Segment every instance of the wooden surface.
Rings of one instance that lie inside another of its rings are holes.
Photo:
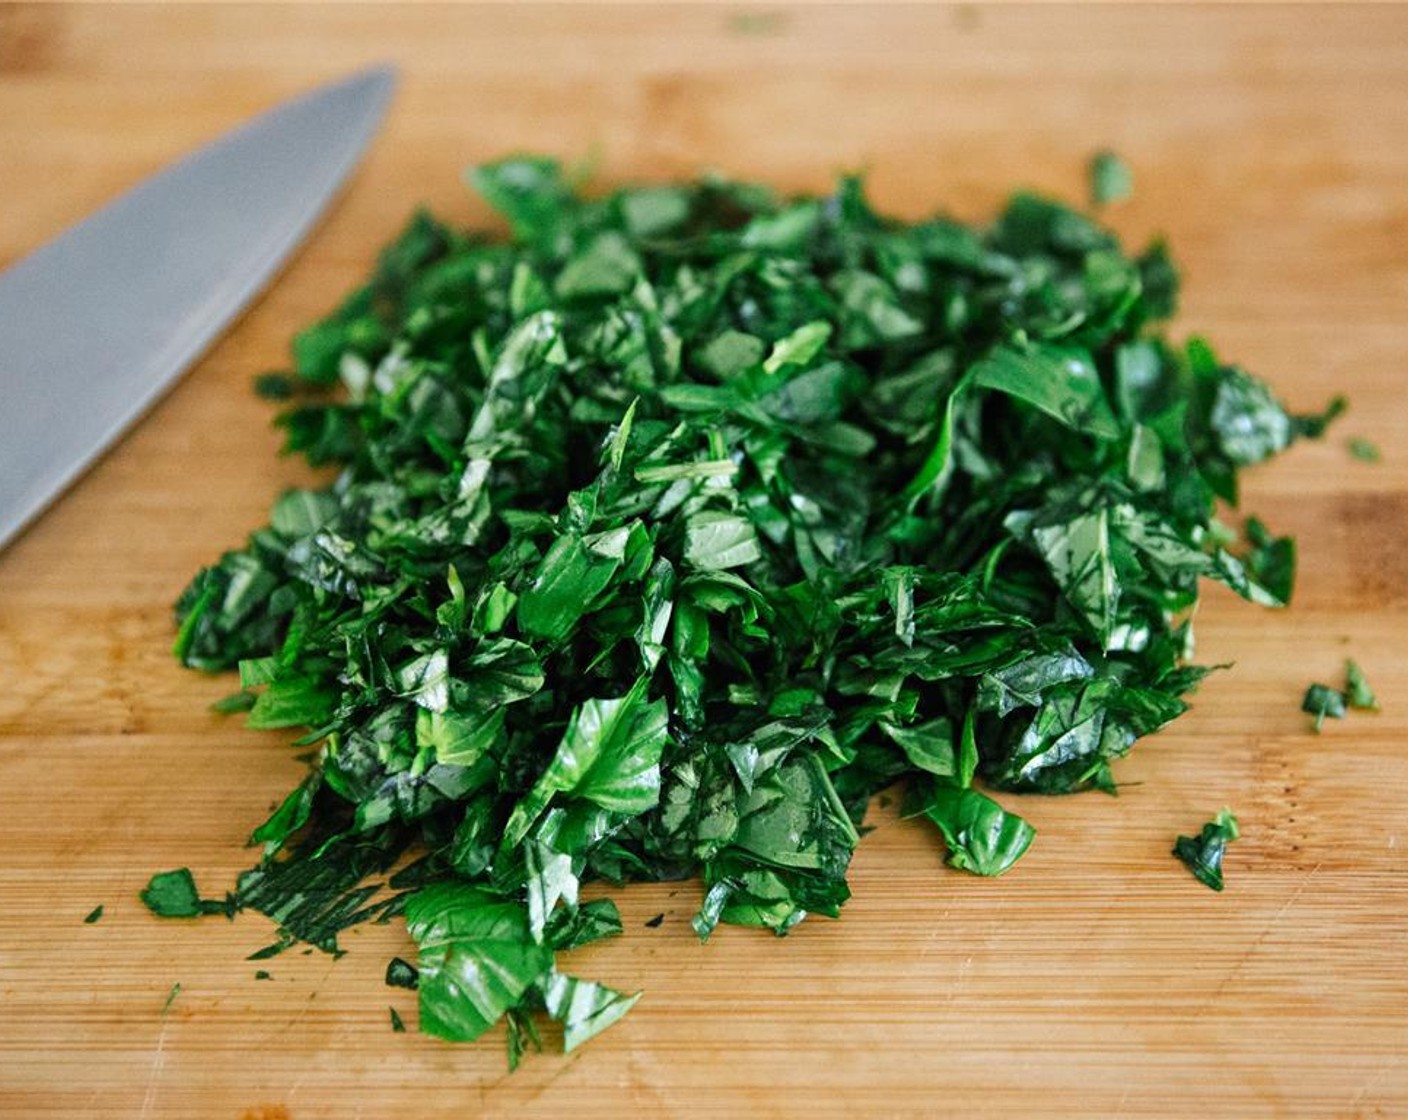
[[[397,60],[406,79],[383,136],[333,216],[264,299],[124,443],[0,559],[0,1114],[16,1117],[308,1117],[942,1115],[1350,1117],[1408,1115],[1408,646],[1408,399],[1408,8],[1014,8],[18,8],[0,9],[0,263],[12,260],[169,159],[291,94],[373,59]],[[604,180],[677,177],[709,166],[817,190],[839,169],[868,167],[878,201],[897,212],[986,217],[1018,183],[1079,197],[1087,154],[1106,144],[1129,158],[1138,194],[1111,219],[1134,240],[1165,231],[1187,272],[1181,330],[1204,332],[1302,408],[1344,390],[1354,406],[1329,439],[1252,474],[1246,505],[1300,538],[1303,574],[1294,608],[1275,614],[1211,593],[1199,618],[1200,659],[1238,663],[1206,682],[1193,712],[1117,767],[1123,794],[1020,802],[1041,836],[1014,874],[992,883],[945,871],[934,835],[879,814],[854,863],[854,898],[841,921],[810,920],[785,940],[729,928],[701,948],[686,923],[699,898],[694,884],[633,888],[620,896],[627,936],[576,955],[573,970],[647,995],[626,1020],[571,1057],[541,1056],[508,1077],[500,1038],[461,1048],[388,1029],[388,1004],[414,1023],[413,996],[380,983],[387,956],[410,949],[400,928],[363,928],[343,960],[287,953],[259,983],[244,955],[270,940],[263,918],[159,923],[135,899],[151,871],[188,863],[212,892],[248,863],[247,830],[301,773],[291,747],[206,711],[231,686],[175,667],[169,604],[192,572],[260,523],[279,488],[307,477],[277,449],[250,377],[282,362],[290,332],[337,299],[418,201],[468,223],[487,219],[457,183],[463,165],[520,148],[599,157]],[[1236,808],[1246,837],[1230,851],[1226,894],[1207,892],[1167,855],[1171,843],[1226,803]],[[1385,706],[1311,736],[1297,703],[1310,679],[1337,680],[1346,653],[1362,661]],[[1358,433],[1383,446],[1381,465],[1353,461],[1344,441]]]

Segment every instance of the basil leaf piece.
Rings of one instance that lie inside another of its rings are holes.
[[[1102,440],[1117,440],[1121,431],[1090,355],[1082,350],[1041,344],[1022,349],[1003,344],[973,365],[969,375],[974,386],[1001,391],[1037,408],[1074,430]]]
[[[389,986],[400,987],[412,990],[417,989],[419,984],[419,974],[415,967],[399,957],[393,957],[386,968],[385,983]]]
[[[1347,680],[1346,695],[1349,706],[1357,709],[1379,711],[1380,706],[1359,665],[1352,659],[1346,659],[1346,676]]]
[[[503,845],[517,844],[555,796],[567,793],[585,799],[614,812],[636,815],[650,809],[658,802],[660,786],[660,761],[667,738],[666,709],[662,701],[645,702],[645,677],[624,696],[616,699],[588,700],[576,710],[551,762],[525,798],[517,805],[505,828]]]
[[[527,990],[552,968],[553,951],[530,938],[526,908],[517,903],[503,900],[476,889],[441,882],[410,896],[404,908],[408,930],[418,944],[419,995],[421,1030],[452,1041],[467,1041],[479,1037],[520,1001]]]
[[[1322,684],[1317,683],[1309,686],[1303,698],[1301,707],[1303,711],[1314,716],[1314,729],[1317,734],[1321,731],[1326,718],[1343,719],[1347,713],[1348,698],[1345,693]]]
[[[1097,207],[1129,198],[1133,191],[1133,178],[1129,168],[1114,152],[1100,151],[1092,158],[1089,171],[1091,200]]]
[[[1352,457],[1362,462],[1377,463],[1382,460],[1382,454],[1378,446],[1368,439],[1361,437],[1352,437],[1347,442],[1348,451]]]
[[[1197,838],[1179,835],[1172,853],[1186,865],[1197,879],[1215,891],[1222,891],[1224,887],[1222,866],[1227,844],[1239,838],[1240,834],[1237,820],[1229,809],[1223,808],[1214,820],[1204,825]]]
[[[992,800],[976,790],[939,785],[934,791],[923,813],[939,828],[949,849],[949,861],[954,867],[984,876],[997,876],[1009,869],[1027,850],[1035,836],[1035,829],[1020,817],[1005,811]]]
[[[192,917],[215,913],[233,914],[234,905],[231,900],[221,901],[203,899],[199,897],[193,875],[187,867],[155,874],[140,894],[141,900],[153,914],[162,917]]]
[[[564,1050],[569,1052],[616,1022],[630,1010],[641,997],[641,992],[628,996],[603,985],[570,977],[560,973],[553,973],[543,987],[543,1001],[548,1014],[562,1023],[564,1032]]]

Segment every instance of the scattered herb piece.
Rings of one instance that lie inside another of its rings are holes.
[[[255,961],[268,959],[290,947],[293,943],[292,937],[281,937],[279,941],[247,955],[246,960]],[[313,950],[309,949],[304,952],[311,953]]]
[[[399,957],[394,957],[388,964],[385,976],[385,983],[389,986],[399,987],[414,990],[418,987],[418,973],[415,967]]]
[[[662,912],[647,920],[644,924],[647,928],[658,928],[662,926],[666,915]]]
[[[84,924],[93,924],[98,922],[103,916],[104,910],[104,906],[100,904],[91,911],[87,915],[84,919]]]
[[[1240,562],[1243,571],[1264,594],[1269,596],[1272,601],[1270,605],[1288,605],[1293,591],[1296,567],[1296,545],[1291,537],[1275,537],[1257,517],[1249,517],[1243,527],[1247,544]],[[1240,573],[1232,578],[1241,579]]]
[[[992,795],[1115,789],[1112,767],[1139,739],[1179,716],[1206,669],[1184,663],[1201,579],[1216,579],[1256,604],[1283,606],[1292,594],[1295,547],[1249,517],[1241,543],[1214,520],[1220,502],[1236,506],[1239,472],[1324,429],[1344,402],[1305,418],[1287,413],[1266,385],[1197,339],[1178,345],[1158,330],[1176,308],[1178,276],[1162,243],[1132,255],[1087,215],[1022,193],[985,229],[938,217],[908,225],[875,212],[849,177],[829,197],[781,200],[765,187],[716,179],[584,197],[553,160],[525,156],[472,170],[468,179],[506,217],[514,239],[497,243],[417,213],[363,286],[293,342],[292,401],[278,419],[288,450],[339,469],[335,484],[281,494],[265,528],[197,574],[177,604],[176,656],[194,669],[238,669],[251,728],[292,728],[312,754],[309,774],[251,835],[264,854],[225,904],[199,900],[189,872],[168,872],[149,887],[161,914],[258,909],[280,927],[258,960],[302,942],[335,954],[342,929],[403,915],[417,944],[421,1029],[448,1039],[474,1039],[504,1019],[510,1067],[540,1042],[533,1016],[558,1019],[569,1050],[615,1021],[639,998],[564,973],[560,955],[622,930],[613,902],[578,898],[586,881],[701,879],[700,938],[724,921],[785,933],[809,915],[838,916],[870,799],[900,784],[909,814],[929,819],[951,865],[979,876],[1006,873],[1031,845],[1036,830]],[[1128,189],[1128,171],[1107,156],[1094,180],[1102,199]]]
[[[254,972],[254,980],[259,981],[272,980],[272,974],[266,970],[261,969]]]
[[[1185,864],[1196,878],[1215,891],[1222,891],[1224,887],[1222,865],[1227,844],[1239,838],[1237,819],[1227,807],[1219,812],[1214,820],[1204,825],[1198,838],[1179,835],[1172,853]]]
[[[176,870],[155,874],[140,894],[140,898],[153,913],[163,917],[191,917],[214,913],[234,914],[234,899],[228,898],[224,901],[200,899],[191,871],[185,867]]]
[[[270,372],[257,376],[254,380],[254,392],[261,398],[273,401],[282,401],[290,399],[295,395],[297,388],[296,380],[286,374]]]
[[[1378,446],[1369,440],[1362,437],[1352,437],[1346,442],[1350,455],[1354,458],[1364,462],[1377,463],[1381,461],[1382,455]]]
[[[1343,395],[1336,395],[1321,413],[1296,416],[1291,418],[1292,428],[1295,435],[1311,438],[1320,438],[1332,422],[1348,410],[1349,402]]]
[[[169,1011],[177,996],[181,993],[182,987],[180,983],[176,982],[172,986],[166,999],[161,1012],[163,1018]]]
[[[253,692],[239,691],[222,698],[211,704],[211,711],[221,714],[229,714],[248,711],[253,707],[257,697]]]
[[[405,1033],[406,1028],[400,1015],[394,1007],[388,1007],[389,1012],[391,1027],[394,1033]]]
[[[1302,702],[1302,711],[1314,716],[1314,730],[1319,734],[1326,718],[1342,719],[1346,716],[1348,699],[1345,693],[1323,684],[1315,683],[1308,687]]]
[[[148,885],[141,893],[140,898],[152,912],[162,917],[178,917],[197,916],[203,913],[194,879],[188,868],[183,868],[153,875]]]
[[[516,1070],[529,1046],[540,1054],[542,1050],[541,1038],[531,1015],[519,1010],[513,1010],[504,1015],[507,1028],[506,1036],[508,1067],[510,1072]]]
[[[627,995],[595,982],[580,980],[554,971],[543,983],[541,994],[547,1015],[563,1024],[565,1051],[571,1051],[617,1021],[628,1012],[640,998],[641,993]]]
[[[1346,664],[1347,690],[1346,695],[1349,706],[1356,709],[1379,711],[1379,704],[1360,667],[1353,659],[1347,659]]]
[[[1115,153],[1102,150],[1091,159],[1089,172],[1091,202],[1097,206],[1128,199],[1133,193],[1133,176],[1127,164]]]

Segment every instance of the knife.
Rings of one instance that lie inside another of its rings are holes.
[[[163,170],[0,274],[0,549],[74,480],[195,361],[254,297],[303,239],[356,163],[383,116],[396,79],[391,68],[377,66],[279,106]]]

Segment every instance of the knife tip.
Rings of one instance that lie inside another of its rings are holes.
[[[352,74],[346,81],[349,86],[360,86],[383,96],[388,96],[393,92],[399,81],[399,69],[391,62],[381,62],[366,67]]]
[[[360,69],[326,84],[307,95],[309,99],[322,99],[344,104],[361,106],[378,118],[389,103],[399,80],[399,68],[388,62],[381,62]]]

